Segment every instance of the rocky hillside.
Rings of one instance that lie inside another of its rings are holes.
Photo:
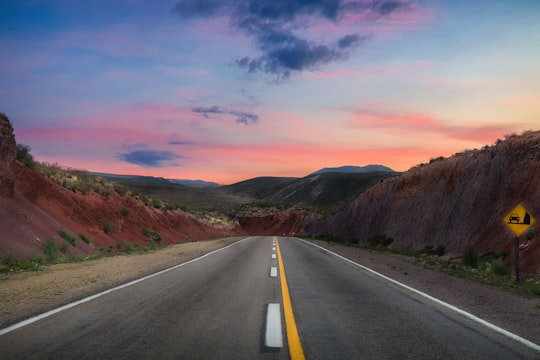
[[[13,197],[14,193],[14,182],[13,165],[15,161],[16,153],[16,146],[15,139],[13,135],[13,129],[8,119],[4,114],[0,113],[0,197]]]
[[[450,256],[461,256],[465,248],[471,244],[480,254],[508,252],[513,252],[514,235],[502,220],[517,204],[522,203],[532,216],[540,220],[540,131],[529,131],[520,136],[510,136],[505,140],[479,150],[469,150],[451,157],[434,159],[430,163],[417,166],[395,178],[388,179],[364,192],[345,210],[334,216],[321,221],[304,219],[303,230],[310,235],[329,235],[361,241],[366,241],[374,235],[383,234],[394,239],[394,244],[420,249],[442,245]],[[539,221],[533,226],[536,234],[532,241],[522,238],[521,264],[526,272],[540,271],[540,238]]]
[[[42,254],[45,241],[51,239],[59,246],[66,241],[60,236],[59,231],[65,231],[75,236],[74,243],[68,247],[67,254],[81,254],[95,252],[99,248],[117,250],[119,245],[126,242],[134,243],[146,248],[148,238],[153,237],[162,244],[169,244],[187,241],[211,239],[246,234],[237,224],[221,225],[211,225],[183,211],[158,209],[147,206],[134,197],[113,192],[107,195],[92,193],[86,194],[65,188],[33,169],[26,167],[16,159],[16,144],[12,127],[7,117],[1,115],[0,121],[0,262],[6,258],[21,259]]]

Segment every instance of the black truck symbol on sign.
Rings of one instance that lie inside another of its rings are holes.
[[[510,214],[508,221],[509,224],[513,224],[511,223],[517,224],[521,224],[528,225],[531,223],[530,219],[530,215],[526,212],[522,223],[520,222],[520,218],[519,214],[515,213]]]

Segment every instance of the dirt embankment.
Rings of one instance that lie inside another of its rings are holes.
[[[75,253],[82,254],[96,251],[97,247],[107,248],[111,246],[116,249],[119,244],[125,241],[147,247],[148,235],[143,233],[144,228],[161,234],[161,244],[173,244],[198,240],[205,240],[244,234],[242,230],[235,225],[210,225],[181,210],[170,210],[156,209],[145,205],[134,197],[119,194],[114,192],[109,195],[91,193],[86,195],[63,188],[34,170],[28,168],[15,161],[11,167],[15,176],[15,189],[13,197],[0,197],[0,253],[2,257],[9,253],[13,257],[19,259],[41,254],[43,250],[43,242],[47,239],[53,239],[59,246],[64,240],[57,234],[61,230],[66,230],[78,237],[74,246],[68,247],[68,255]],[[83,234],[92,241],[90,245],[77,236]],[[104,231],[104,223],[111,225],[112,231]]]
[[[436,159],[429,164],[418,166],[395,178],[389,179],[371,188],[360,196],[343,212],[322,221],[306,219],[303,224],[306,233],[314,235],[326,234],[365,242],[374,235],[382,234],[394,238],[394,245],[410,246],[416,249],[444,246],[448,255],[460,257],[467,246],[473,246],[481,254],[510,252],[508,259],[512,259],[514,235],[503,222],[503,217],[521,202],[535,219],[540,219],[540,131],[527,132],[520,136],[512,136],[506,140],[480,150],[469,150],[445,159]],[[540,220],[533,226],[537,239],[530,242],[522,235],[521,267],[524,273],[540,275]]]

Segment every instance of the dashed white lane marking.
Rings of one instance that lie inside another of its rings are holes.
[[[50,316],[76,306],[80,304],[85,303],[110,293],[127,287],[178,268],[192,263],[224,250],[233,246],[237,245],[253,238],[254,237],[249,237],[210,252],[199,257],[185,262],[160,271],[115,287],[74,302],[49,311],[15,324],[3,329],[0,329],[0,336],[1,336]]]
[[[276,247],[273,247],[272,250],[275,251],[276,251]]]
[[[276,303],[269,303],[267,309],[266,329],[265,336],[265,346],[275,348],[279,348],[283,347],[282,330],[281,319],[280,304]]]
[[[455,312],[456,312],[469,319],[493,330],[510,338],[528,347],[537,351],[540,351],[540,345],[537,344],[517,335],[495,325],[489,322],[450,304],[414,288],[399,282],[398,281],[379,273],[372,269],[363,265],[357,263],[345,257],[331,251],[323,247],[299,238],[295,238],[308,244],[321,249],[341,259],[365,270],[388,281],[404,288],[408,290],[432,301]]]
[[[277,277],[278,271],[277,272],[277,267],[271,267],[270,270],[270,277]]]
[[[273,259],[277,259],[277,254],[273,253],[271,258]]]

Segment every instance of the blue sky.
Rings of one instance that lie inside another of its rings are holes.
[[[323,167],[380,163],[401,171],[432,158],[491,144],[506,134],[538,129],[540,122],[540,7],[539,1],[474,1],[338,0],[284,1],[270,0],[136,1],[0,1],[0,43],[4,51],[0,59],[0,109],[13,121],[17,142],[29,145],[36,159],[94,171],[206,180],[226,184],[257,176],[302,176]]]

